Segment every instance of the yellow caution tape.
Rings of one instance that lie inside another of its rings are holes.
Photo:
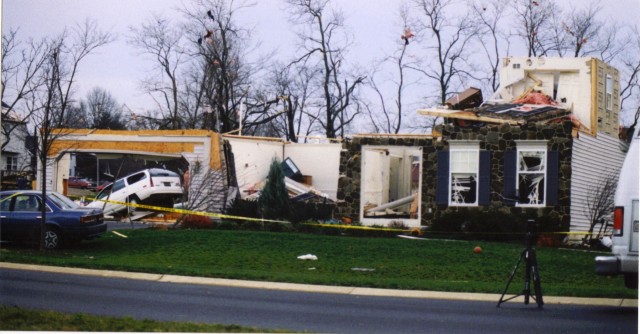
[[[126,206],[153,210],[157,211],[170,212],[211,217],[241,220],[265,222],[286,223],[290,223],[287,221],[275,220],[249,217],[237,216],[217,213],[213,213],[202,211],[196,211],[183,209],[171,208],[123,202],[93,198],[86,198],[90,200],[98,201]],[[313,226],[347,229],[353,229],[377,231],[400,232],[407,232],[410,230],[362,226],[352,225],[332,224],[308,223],[304,225]],[[450,232],[428,231],[428,230],[423,233],[432,234],[460,234],[471,235],[475,234],[480,235],[487,234],[520,235],[524,233],[508,232],[475,232],[471,233],[461,232]],[[537,234],[575,235],[596,235],[599,233],[591,232],[537,232]],[[19,192],[7,198],[3,199],[3,201],[11,197],[18,195]]]
[[[276,220],[257,218],[237,216],[230,215],[224,214],[207,212],[203,211],[196,211],[183,209],[171,208],[141,204],[135,204],[124,202],[109,200],[93,198],[86,198],[90,200],[116,204],[131,207],[147,209],[157,211],[170,212],[210,217],[232,219],[252,221],[266,222],[289,223],[286,221]]]

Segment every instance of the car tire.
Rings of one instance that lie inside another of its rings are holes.
[[[51,227],[47,227],[45,231],[44,242],[44,247],[47,249],[57,249],[59,248],[62,241],[62,236],[60,232],[56,229]]]

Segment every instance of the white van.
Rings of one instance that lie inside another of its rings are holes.
[[[105,214],[112,214],[125,210],[127,206],[114,202],[128,203],[133,204],[129,211],[135,211],[135,204],[144,204],[165,207],[173,207],[174,200],[180,197],[183,193],[180,177],[177,173],[163,169],[153,168],[140,171],[119,179],[113,183],[103,188],[96,196],[96,200],[88,204],[87,207],[102,208]]]
[[[638,250],[639,242],[638,238],[639,222],[639,175],[640,171],[639,167],[640,151],[639,136],[640,126],[634,132],[631,143],[622,167],[619,178],[614,200],[612,248],[612,256],[596,256],[596,273],[602,275],[624,275],[626,288],[638,289]]]

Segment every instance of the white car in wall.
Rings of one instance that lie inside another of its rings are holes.
[[[183,189],[179,175],[176,173],[168,170],[156,168],[152,168],[136,172],[117,180],[113,183],[103,188],[96,197],[96,200],[88,204],[87,207],[96,208],[103,208],[105,215],[110,214],[119,213],[127,209],[127,206],[119,203],[128,203],[134,205],[129,207],[129,212],[135,211],[135,204],[142,204],[163,207],[173,207],[174,200],[183,195]]]

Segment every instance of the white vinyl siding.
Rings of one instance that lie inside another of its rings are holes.
[[[598,182],[599,178],[605,176],[605,173],[618,173],[621,167],[626,154],[623,150],[628,145],[621,143],[618,139],[602,134],[598,134],[597,138],[587,135],[582,135],[578,138],[574,139],[571,167],[572,171],[571,183],[570,232],[584,232],[588,231],[590,223],[586,215],[587,211],[587,195],[590,187]]]

